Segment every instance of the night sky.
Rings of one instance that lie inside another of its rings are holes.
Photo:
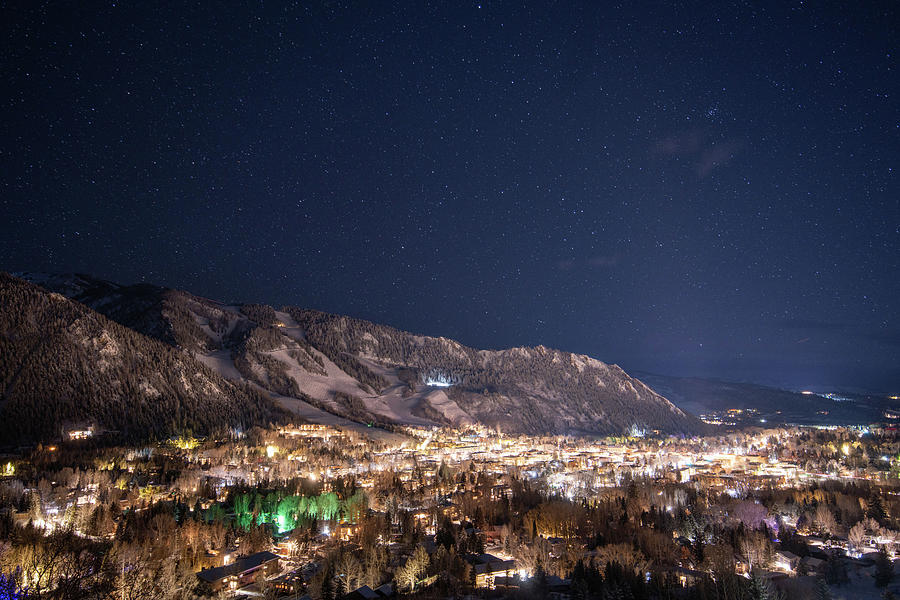
[[[43,4],[31,0],[1,7],[0,77],[0,269],[89,273],[126,284],[146,280],[222,300],[304,305],[489,348],[540,344],[588,354],[631,370],[706,376],[826,390],[833,386],[900,393],[900,70],[897,66],[900,13],[895,2],[802,3],[573,3],[415,2],[204,3],[156,8],[145,2]]]

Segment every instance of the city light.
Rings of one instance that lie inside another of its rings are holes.
[[[649,493],[638,492],[634,509],[668,514],[673,525],[682,522],[692,510],[691,489],[719,498],[719,526],[730,526],[736,521],[766,524],[773,544],[779,544],[779,526],[813,537],[829,519],[810,508],[805,517],[761,499],[758,491],[775,488],[809,493],[828,481],[888,480],[896,477],[890,456],[878,447],[886,430],[866,427],[756,427],[740,435],[697,438],[623,435],[601,438],[515,436],[482,426],[463,428],[405,427],[406,440],[374,447],[366,440],[327,426],[304,425],[266,433],[267,442],[248,449],[243,441],[229,440],[230,451],[186,451],[170,441],[126,452],[121,462],[97,461],[98,468],[121,471],[111,486],[132,492],[133,500],[123,498],[123,508],[140,511],[143,506],[168,501],[174,491],[196,495],[203,520],[227,523],[244,539],[267,531],[281,560],[303,562],[324,548],[356,542],[361,517],[381,512],[386,528],[374,537],[379,545],[391,545],[399,538],[390,516],[406,514],[425,535],[437,535],[447,518],[457,528],[473,519],[465,500],[475,491],[485,503],[515,500],[513,481],[526,481],[546,490],[532,519],[527,516],[517,544],[534,545],[537,539],[562,541],[577,535],[577,527],[565,518],[591,508],[600,496],[619,494],[638,477]],[[507,577],[516,582],[533,578],[535,562],[518,563],[528,552],[502,545],[499,529],[489,524],[478,536],[485,549],[469,556],[496,556],[499,571],[476,577],[475,587],[500,588]],[[96,505],[99,488],[71,496],[56,489],[65,484],[47,479],[53,490],[26,516],[44,535],[71,528],[77,507]],[[865,555],[883,545],[895,553],[895,534],[885,529],[868,532],[866,540],[848,541],[841,547],[848,556]],[[145,468],[158,459],[161,465],[181,464],[182,476],[170,483],[158,478],[164,471]],[[783,552],[771,565],[783,573],[797,572],[796,556]],[[245,559],[231,546],[211,548],[225,566]],[[730,419],[761,420],[753,409],[723,409],[718,414]],[[270,491],[304,473],[314,485]],[[287,532],[304,532],[316,522],[318,534],[299,544]],[[666,538],[698,540],[698,530],[666,531]],[[183,479],[190,472],[216,480],[211,486]],[[0,462],[0,473],[10,477],[23,470]],[[631,501],[622,504],[624,522],[630,522]],[[459,477],[460,469],[474,469],[479,478]],[[247,586],[236,578],[223,583],[236,589]],[[82,528],[75,520],[76,535],[95,535]],[[880,461],[857,462],[861,456],[880,457]],[[383,494],[386,489],[396,496],[388,502]],[[841,541],[833,535],[827,542],[833,546]],[[206,498],[197,498],[202,490],[212,490]],[[344,487],[349,479],[356,485],[351,491]],[[432,488],[425,495],[407,492]],[[247,461],[234,460],[236,455],[254,458]],[[490,484],[482,487],[477,482],[483,478]],[[146,474],[137,485],[135,475]]]
[[[445,388],[453,386],[454,384],[453,382],[443,376],[438,376],[436,377],[431,377],[426,379],[425,385],[431,387],[438,387]]]

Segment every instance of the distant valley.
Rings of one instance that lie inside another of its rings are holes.
[[[883,396],[848,393],[814,393],[807,391],[793,391],[749,383],[741,383],[702,378],[665,376],[647,373],[637,373],[641,380],[684,410],[703,417],[707,421],[725,421],[725,424],[771,426],[789,424],[827,426],[834,425],[865,425],[884,422],[900,421],[900,401]]]

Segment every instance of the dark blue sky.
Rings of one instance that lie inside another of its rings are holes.
[[[220,299],[311,306],[485,347],[542,344],[585,353],[630,369],[824,388],[837,385],[900,393],[900,75],[897,68],[898,10],[895,2],[821,3],[546,3],[250,3],[225,9],[213,3],[155,9],[147,3],[84,3],[88,8],[27,2],[1,7],[3,93],[0,119],[0,269],[86,272],[121,282],[151,281]]]

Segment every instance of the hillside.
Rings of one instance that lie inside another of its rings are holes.
[[[640,429],[657,429],[669,432],[691,432],[699,429],[698,422],[615,365],[609,365],[589,357],[543,347],[510,349],[498,351],[472,349],[449,339],[414,335],[391,328],[356,319],[290,307],[286,311],[305,334],[307,341],[345,371],[353,373],[366,389],[355,394],[363,397],[369,389],[378,396],[378,412],[384,415],[401,414],[404,410],[439,421],[458,422],[473,421],[505,430],[530,433],[617,433]]]
[[[228,381],[186,353],[115,322],[82,304],[12,276],[0,272],[0,436],[4,446],[58,438],[64,423],[92,422],[104,430],[113,431],[127,439],[163,437],[184,429],[205,433],[269,422],[282,412],[264,395],[240,382]]]
[[[184,292],[146,285],[122,286],[84,276],[52,276],[25,274],[29,279],[82,302],[118,322],[190,354],[226,378],[244,382],[270,394],[282,406],[311,421],[335,423],[334,419],[348,419],[358,423],[432,425],[467,425],[476,423],[515,433],[619,433],[646,429],[689,434],[703,429],[703,424],[619,368],[585,356],[539,347],[495,351],[471,349],[452,340],[416,335],[366,321],[294,307],[276,308],[258,304],[227,305]]]

